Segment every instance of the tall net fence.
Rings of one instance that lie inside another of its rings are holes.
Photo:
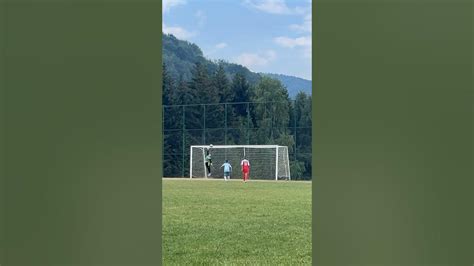
[[[311,118],[307,119],[303,117],[311,117],[310,113],[298,113],[294,102],[255,102],[235,103],[201,104],[163,106],[163,173],[165,177],[189,177],[190,161],[190,147],[194,145],[280,145],[288,147],[288,156],[290,163],[292,179],[301,179],[306,180],[311,179],[311,155],[312,131]]]

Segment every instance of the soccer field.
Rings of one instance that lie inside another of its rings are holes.
[[[163,179],[163,249],[164,265],[311,265],[311,182],[263,181],[253,181],[246,183],[236,180],[225,182],[221,180],[181,180]]]

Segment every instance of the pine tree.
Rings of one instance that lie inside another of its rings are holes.
[[[171,96],[175,88],[175,83],[172,77],[169,73],[165,64],[163,64],[162,68],[163,82],[162,86],[163,98],[163,105],[170,105],[171,103]]]
[[[233,101],[239,103],[244,102],[248,102],[251,100],[250,97],[250,86],[244,75],[242,73],[238,73],[234,75],[231,86],[231,91],[233,96]],[[235,105],[234,109],[237,115],[244,117],[247,115],[247,105],[245,104],[241,104],[239,105]]]
[[[209,76],[206,66],[200,62],[197,62],[192,72],[192,77],[189,83],[189,89],[196,93],[197,98],[194,99],[193,104],[200,103],[204,104],[219,103],[219,96],[216,88],[212,82]]]
[[[179,105],[194,104],[197,96],[197,92],[190,89],[189,85],[181,76],[177,83],[176,89],[172,95],[172,101],[174,105]]]
[[[252,135],[254,125],[253,122],[253,118],[251,115],[251,110],[254,105],[247,103],[251,101],[250,97],[251,93],[251,87],[244,74],[238,71],[234,76],[230,85],[230,90],[233,102],[231,110],[232,115],[228,121],[228,124],[233,128],[230,132],[230,142],[241,145],[246,144],[251,144],[254,139]]]
[[[259,83],[256,86],[254,90],[254,95],[252,100],[257,103],[253,112],[257,128],[258,128],[256,136],[258,141],[263,144],[272,144],[276,143],[278,139],[282,138],[287,139],[288,132],[290,104],[288,94],[286,88],[282,85],[280,81],[267,77],[263,77]]]
[[[213,79],[213,83],[218,93],[219,97],[219,102],[222,103],[228,103],[233,101],[234,99],[233,91],[231,89],[230,83],[225,72],[222,62],[218,67],[217,71],[216,71]]]
[[[312,124],[311,111],[312,105],[311,98],[312,97],[303,92],[299,92],[295,97],[294,106],[295,110],[294,110],[296,122],[297,129],[296,130],[296,161],[302,164],[300,168],[304,170],[301,174],[302,177],[311,177],[311,147],[312,135],[311,128]]]
[[[163,68],[163,113],[164,136],[163,137],[164,152],[163,157],[163,172],[164,176],[172,176],[181,175],[181,170],[180,165],[175,162],[179,162],[179,147],[181,147],[179,139],[175,133],[174,128],[178,125],[180,120],[175,110],[179,107],[173,106],[174,102],[174,96],[177,90],[175,82],[169,73],[165,64],[164,63]]]
[[[197,144],[206,144],[211,143],[220,144],[224,142],[222,131],[224,119],[223,106],[219,104],[219,95],[213,79],[209,75],[206,66],[198,62],[195,66],[192,78],[189,84],[189,88],[196,96],[193,101],[193,104],[199,103],[203,105],[190,106],[188,111],[186,114],[186,127],[193,129],[201,129],[201,133],[198,135],[195,130],[194,135],[190,135],[190,141]]]

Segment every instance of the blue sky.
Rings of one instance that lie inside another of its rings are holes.
[[[210,59],[224,59],[230,62],[242,64],[252,71],[283,74],[295,76],[311,80],[311,0],[163,0],[163,32],[173,34],[178,38],[195,43],[202,49],[205,56]]]

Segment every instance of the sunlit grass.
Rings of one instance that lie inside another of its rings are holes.
[[[163,247],[164,265],[171,265],[307,265],[311,265],[311,183],[305,182],[268,181],[243,183],[237,180],[228,182],[221,180],[174,180],[164,179],[163,184]]]

